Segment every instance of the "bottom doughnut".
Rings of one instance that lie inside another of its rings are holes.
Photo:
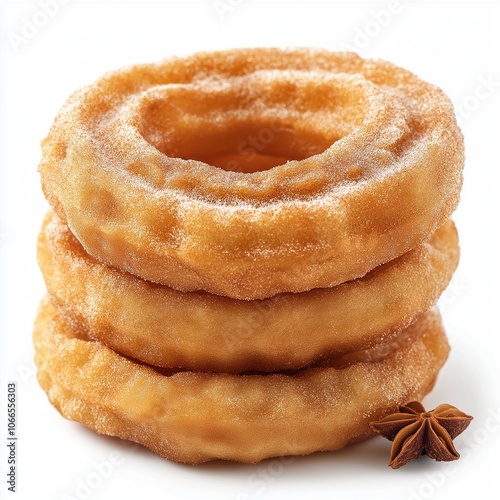
[[[440,369],[447,357],[449,349],[438,311],[434,310],[424,314],[388,344],[383,344],[322,363],[316,367],[284,373],[235,375],[184,371],[168,375],[123,357],[99,343],[87,339],[86,334],[66,321],[48,300],[44,298],[35,324],[34,339],[39,382],[53,404],[64,417],[78,421],[101,434],[116,436],[142,444],[161,456],[178,461],[193,464],[219,459],[253,463],[269,457],[287,455],[303,455],[322,450],[335,450],[372,435],[368,423],[395,410],[397,405],[420,399],[431,390]]]

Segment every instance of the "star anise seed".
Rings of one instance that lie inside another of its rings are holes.
[[[448,404],[443,404],[430,411],[426,411],[420,402],[414,401],[400,407],[398,412],[389,415],[379,421],[370,423],[371,428],[377,433],[393,442],[389,466],[395,469],[424,454],[438,461],[448,461],[457,460],[460,456],[453,444],[453,439],[466,429],[473,418]]]

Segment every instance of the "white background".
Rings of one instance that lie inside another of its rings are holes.
[[[394,3],[293,2],[234,0],[187,2],[86,2],[74,0],[61,5],[45,24],[40,2],[2,2],[1,75],[1,283],[2,371],[0,435],[4,449],[6,380],[18,381],[18,492],[7,493],[5,451],[1,453],[0,495],[25,500],[85,498],[98,499],[221,499],[314,498],[343,499],[499,498],[499,473],[500,399],[498,390],[500,349],[498,315],[500,303],[498,254],[500,89],[500,11],[498,3],[464,2],[397,3],[387,22],[378,14]],[[32,361],[31,329],[38,302],[45,289],[35,261],[35,238],[47,205],[42,195],[36,170],[40,155],[39,143],[66,97],[76,88],[92,81],[108,70],[133,63],[155,61],[171,55],[186,55],[196,51],[247,46],[316,46],[334,50],[351,46],[365,56],[385,58],[407,68],[444,89],[460,111],[460,122],[466,138],[467,160],[462,200],[455,217],[461,235],[462,261],[451,286],[441,303],[453,352],[432,393],[424,402],[430,407],[446,401],[476,416],[470,428],[455,442],[463,458],[447,466],[423,458],[395,472],[386,466],[390,444],[381,437],[336,453],[323,453],[287,461],[269,460],[254,466],[220,463],[194,467],[168,462],[141,448],[95,434],[59,416],[36,383]],[[95,472],[95,464],[114,460],[114,466],[104,479]],[[36,30],[20,41],[27,18],[41,24]],[[84,481],[91,482],[91,489],[77,488]]]

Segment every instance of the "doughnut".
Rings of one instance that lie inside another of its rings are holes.
[[[182,368],[191,370],[239,373],[250,370],[269,371],[302,367],[319,358],[336,356],[368,347],[396,333],[433,305],[448,284],[459,260],[458,236],[453,221],[448,221],[434,233],[430,240],[391,262],[380,266],[362,278],[328,289],[320,289],[298,294],[280,294],[268,299],[245,301],[197,292],[183,292],[148,282],[122,271],[104,265],[86,253],[64,223],[53,212],[47,214],[39,236],[38,259],[49,293],[59,309],[86,330],[89,336],[122,354],[156,366]]]
[[[441,90],[411,73],[386,61],[364,59],[353,53],[306,49],[253,48],[206,53],[125,68],[108,74],[67,99],[43,143],[39,169],[45,197],[91,256],[141,278],[186,292],[203,291],[238,299],[261,299],[285,292],[303,292],[316,288],[328,288],[363,276],[375,267],[400,256],[424,242],[448,219],[458,202],[464,160],[463,141],[450,101]]]
[[[88,340],[84,331],[62,317],[49,301],[45,299],[40,309],[34,328],[35,359],[39,383],[56,409],[65,417],[79,422],[101,434],[115,436],[140,443],[163,457],[192,464],[221,459],[252,463],[269,457],[287,455],[303,455],[322,450],[335,450],[372,435],[370,422],[396,410],[399,405],[411,400],[420,400],[433,386],[438,373],[448,354],[449,347],[437,311],[426,312],[391,342],[326,362],[317,367],[286,373],[242,375],[193,372],[177,372],[169,375],[121,356],[98,342]]]

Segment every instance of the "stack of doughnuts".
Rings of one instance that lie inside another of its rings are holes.
[[[338,449],[372,435],[369,424],[409,401],[422,399],[432,388],[450,350],[435,303],[448,284],[459,262],[458,232],[449,218],[458,203],[464,159],[463,140],[449,100],[440,89],[388,62],[363,59],[354,54],[305,49],[242,49],[199,54],[115,71],[72,95],[61,109],[44,143],[40,171],[43,190],[52,208],[44,220],[38,243],[38,259],[48,290],[35,323],[34,340],[39,383],[60,413],[101,433],[135,441],[168,458],[192,464],[217,459],[256,462],[268,457]]]

